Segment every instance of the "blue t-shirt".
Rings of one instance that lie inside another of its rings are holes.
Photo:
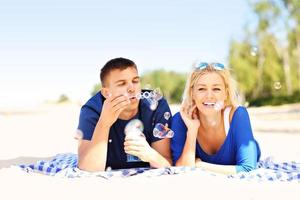
[[[133,119],[137,119],[141,120],[144,126],[143,132],[145,136],[148,143],[150,144],[159,140],[160,139],[153,136],[153,128],[157,123],[168,124],[169,128],[171,125],[171,117],[166,119],[163,115],[167,112],[171,113],[169,106],[166,100],[162,98],[158,102],[158,106],[154,111],[150,109],[149,104],[146,99],[141,99],[139,103],[138,112],[132,119],[128,120],[124,120],[118,119],[112,126],[109,131],[108,149],[107,156],[106,164],[106,168],[109,167],[113,169],[135,168],[138,167],[150,167],[150,164],[147,162],[139,161],[131,162],[127,162],[127,155],[124,150],[124,144],[125,136],[124,129],[127,123]],[[95,128],[100,116],[102,108],[103,103],[105,99],[99,91],[97,94],[89,99],[86,104],[82,106],[80,114],[79,121],[78,129],[82,131],[84,140],[91,140]]]
[[[258,144],[254,138],[251,127],[248,113],[245,107],[239,106],[234,113],[231,121],[229,130],[224,142],[216,154],[210,155],[203,150],[198,142],[196,144],[196,157],[201,159],[202,161],[215,164],[228,165],[236,165],[237,172],[246,171],[250,171],[256,168],[257,162],[259,160],[261,152]],[[171,141],[171,146],[173,162],[176,163],[182,153],[186,140],[187,128],[182,118],[181,117],[180,113],[176,113],[172,120],[172,129],[174,132],[174,136]]]

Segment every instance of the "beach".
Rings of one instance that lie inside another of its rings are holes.
[[[77,152],[77,140],[74,138],[77,127],[81,105],[77,103],[72,103],[52,104],[48,103],[33,107],[19,108],[12,109],[12,108],[0,109],[0,167],[2,168],[4,164],[8,165],[8,162],[12,163],[22,161],[30,162],[36,158],[48,158],[58,153]],[[286,160],[300,160],[300,144],[300,104],[293,104],[289,105],[279,106],[274,107],[270,106],[255,108],[248,108],[254,135],[261,147],[262,151],[262,157],[274,156],[275,159]],[[172,114],[178,111],[179,105],[171,105]]]
[[[141,180],[137,178],[119,179],[109,181],[95,178],[67,179],[55,178],[39,174],[32,175],[21,171],[12,170],[10,166],[14,164],[19,164],[34,163],[38,160],[44,159],[48,160],[58,153],[77,153],[77,141],[74,137],[78,122],[81,104],[76,103],[64,103],[60,104],[47,104],[31,107],[13,109],[11,108],[0,108],[0,185],[3,190],[2,195],[8,198],[3,199],[15,199],[24,196],[35,199],[40,198],[42,195],[47,194],[46,199],[54,198],[58,192],[62,197],[77,199],[89,197],[94,197],[104,192],[107,197],[130,198],[136,199],[140,196],[129,192],[133,186],[138,188],[138,194],[150,192],[145,188],[150,187],[156,190],[162,197],[179,199],[186,196],[180,192],[182,187],[187,191],[187,195],[196,195],[198,186],[193,183],[182,186],[183,182],[195,181],[197,176],[182,175],[158,177]],[[293,105],[275,106],[271,106],[256,108],[248,108],[254,135],[260,145],[262,153],[262,159],[272,155],[275,160],[280,162],[287,161],[295,161],[300,162],[300,104],[291,104]],[[217,178],[205,177],[197,177],[208,187],[201,194],[208,198],[215,187],[221,187],[220,192],[214,195],[214,197],[223,197],[232,191],[231,199],[240,199],[240,195],[236,195],[234,191],[238,189],[239,193],[244,193],[243,199],[253,199],[268,198],[268,192],[278,198],[295,197],[300,195],[298,191],[299,183],[264,183],[263,186],[257,183],[238,182],[234,180],[223,182],[225,181]],[[173,115],[178,110],[178,106],[174,105],[171,107]],[[166,190],[171,190],[174,192],[168,195]],[[119,188],[119,192],[115,193],[115,188]]]

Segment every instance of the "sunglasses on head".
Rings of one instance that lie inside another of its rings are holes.
[[[213,63],[201,62],[194,68],[197,70],[202,70],[210,66],[211,67],[215,69],[216,70],[224,70],[225,68],[225,66],[223,64],[219,63]]]

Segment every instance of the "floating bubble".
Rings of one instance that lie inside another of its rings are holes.
[[[143,123],[138,119],[134,119],[127,123],[127,125],[125,127],[124,131],[126,135],[126,136],[137,137],[141,137],[145,138],[145,136],[142,132],[144,128]],[[130,154],[127,154],[127,162],[139,162],[142,160],[138,157]]]
[[[143,98],[147,98],[145,99],[150,98],[150,92],[146,91],[142,93]]]
[[[214,106],[214,108],[216,111],[220,111],[224,106],[224,102],[222,101],[217,101]]]
[[[151,98],[155,98],[156,95],[154,91],[151,91],[149,97]]]
[[[143,133],[142,132],[144,128],[143,123],[138,119],[134,119],[127,123],[127,125],[125,127],[124,131],[127,136],[130,135],[137,136],[141,136]]]
[[[149,108],[154,111],[154,109],[155,111],[158,105],[158,101],[162,98],[162,94],[159,88],[156,88],[155,90],[148,92],[150,91],[145,91],[137,94],[134,96],[138,99],[146,99],[146,101],[149,105]]]
[[[111,171],[112,169],[109,165],[106,169],[106,171]]]
[[[273,86],[275,89],[276,90],[280,90],[282,86],[280,82],[279,81],[275,81],[277,82],[274,82]]]
[[[252,46],[250,52],[251,56],[254,56],[252,57],[257,56],[258,52],[258,48],[256,46]]]
[[[156,109],[158,106],[158,101],[151,99],[146,99],[149,104],[149,106],[152,111],[156,110]]]
[[[217,122],[214,120],[210,121],[209,120],[209,124],[212,126],[216,126]]]
[[[155,88],[157,89],[153,89],[155,90],[153,91],[155,95],[154,99],[155,98],[157,100],[158,100],[162,99],[163,95],[161,90],[159,89],[161,88]]]
[[[139,94],[136,94],[136,98],[139,99],[143,99],[143,95],[141,93],[137,93]]]
[[[172,138],[174,136],[174,132],[169,128],[160,123],[157,123],[154,128],[153,131],[153,136],[159,138]]]
[[[83,132],[79,129],[77,129],[75,134],[74,138],[78,140],[83,139]]]
[[[165,112],[164,114],[164,118],[167,120],[169,120],[170,116],[171,116],[170,112]]]

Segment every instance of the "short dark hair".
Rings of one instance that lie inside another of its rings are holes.
[[[128,68],[129,67],[133,67],[137,69],[137,68],[136,64],[132,61],[128,59],[120,57],[119,58],[115,58],[108,61],[102,68],[100,74],[100,78],[102,86],[104,86],[104,83],[105,79],[109,73],[113,70],[117,70],[116,69],[120,70],[124,70]]]

